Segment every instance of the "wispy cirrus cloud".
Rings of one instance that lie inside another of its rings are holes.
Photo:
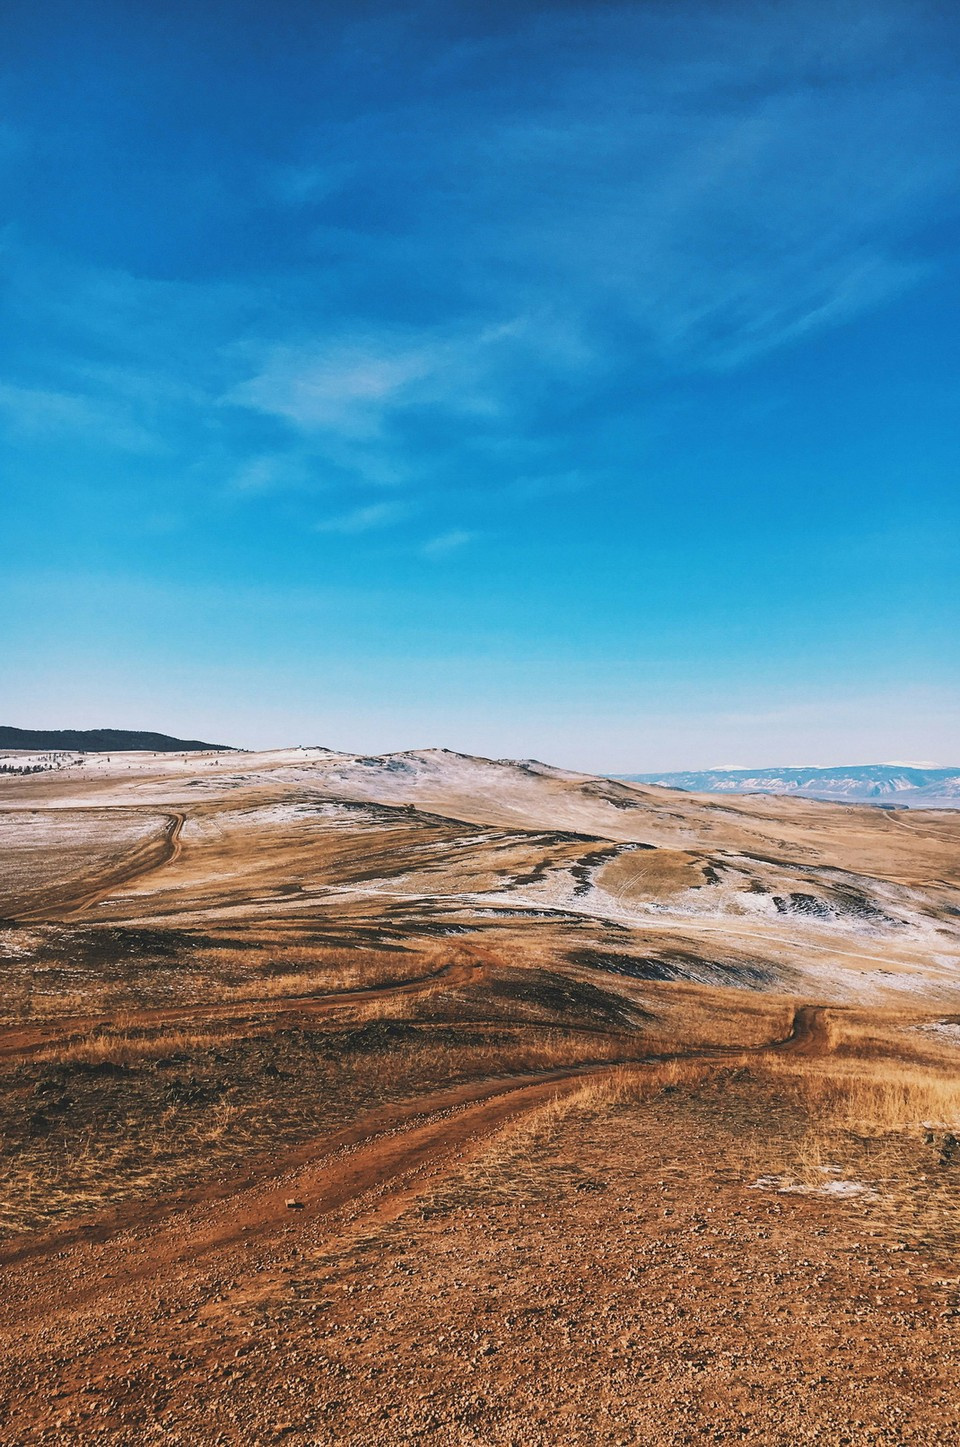
[[[0,383],[0,414],[12,435],[29,440],[67,439],[81,437],[113,450],[138,453],[155,451],[157,445],[155,437],[125,408],[117,404],[115,399],[80,392]]]
[[[86,263],[13,241],[11,321],[17,336],[7,386],[23,389],[24,408],[6,412],[21,432],[45,407],[52,425],[184,455],[193,482],[259,506],[287,492],[332,489],[350,517],[372,486],[421,497],[458,490],[527,496],[574,472],[583,486],[606,487],[625,465],[614,439],[625,399],[673,380],[743,370],[880,308],[936,276],[943,261],[932,225],[959,184],[954,136],[960,116],[943,30],[928,7],[883,0],[837,6],[806,0],[772,8],[678,0],[677,5],[522,6],[475,23],[456,10],[343,18],[334,44],[315,56],[326,82],[293,99],[270,157],[225,142],[222,187],[189,155],[164,159],[216,233],[217,245],[193,247],[170,225],[163,269]],[[57,134],[34,125],[28,134],[41,162],[56,152]],[[259,245],[248,243],[253,205]]]
[[[747,5],[679,4],[668,7],[610,6],[586,28],[582,8],[516,13],[514,23],[445,55],[446,79],[460,81],[455,124],[438,132],[434,107],[393,98],[361,116],[327,123],[315,139],[323,202],[311,211],[309,186],[297,198],[316,224],[315,244],[345,278],[377,266],[386,283],[417,270],[453,315],[474,310],[524,315],[548,305],[615,367],[628,355],[646,371],[665,361],[682,372],[738,367],[879,306],[923,280],[937,261],[917,250],[918,232],[958,185],[958,159],[951,141],[960,109],[933,16],[898,2],[839,6],[803,2],[764,11]],[[547,90],[491,89],[488,74],[509,64],[551,77]],[[372,230],[361,223],[358,199],[377,193],[381,223]]]
[[[377,432],[383,412],[409,404],[421,382],[435,372],[437,363],[425,348],[387,355],[367,345],[334,343],[326,348],[281,346],[270,351],[260,372],[231,391],[227,401],[285,418],[304,430],[329,430],[348,437],[367,437]]]
[[[296,345],[268,346],[257,361],[257,370],[223,396],[221,405],[276,420],[290,429],[290,453],[309,456],[311,473],[342,489],[377,487],[404,494],[408,502],[357,506],[327,530],[345,535],[367,531],[349,520],[398,519],[412,499],[489,489],[506,471],[512,482],[532,409],[573,374],[582,378],[596,362],[568,327],[549,317],[520,317],[441,328],[390,328]],[[255,479],[283,474],[283,454],[255,466]]]
[[[476,539],[477,533],[463,529],[453,529],[430,539],[421,546],[420,552],[423,557],[432,560],[439,560],[459,551]]]
[[[576,349],[568,336],[559,352],[554,328],[526,316],[503,320],[459,322],[455,328],[384,328],[364,334],[267,348],[254,375],[234,387],[224,399],[231,404],[282,417],[306,432],[329,432],[348,439],[364,440],[381,435],[389,418],[405,412],[435,410],[479,419],[496,417],[509,405],[511,381],[534,363],[551,371],[585,362],[586,348]]]
[[[410,512],[409,506],[397,503],[382,502],[355,508],[346,513],[319,521],[313,526],[316,533],[337,534],[343,536],[356,536],[391,526],[403,520]]]

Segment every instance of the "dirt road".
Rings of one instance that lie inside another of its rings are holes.
[[[10,918],[19,924],[60,920],[75,920],[123,886],[148,875],[176,861],[181,853],[181,835],[186,819],[185,813],[177,812],[170,814],[158,836],[149,836],[138,843],[122,861],[104,870],[101,879],[87,881],[74,894],[65,894],[59,887],[52,890],[49,898],[40,905],[36,904],[27,909],[13,911]]]

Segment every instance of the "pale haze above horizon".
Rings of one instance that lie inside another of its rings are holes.
[[[0,17],[0,255],[4,344],[0,370],[0,723],[27,728],[141,728],[259,748],[310,743],[369,754],[429,746],[613,774],[739,766],[960,760],[960,574],[957,418],[960,322],[960,10],[923,0],[631,3],[300,3],[9,0]]]

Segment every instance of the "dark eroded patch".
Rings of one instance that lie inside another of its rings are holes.
[[[756,990],[766,989],[782,983],[782,975],[772,967],[741,961],[732,962],[707,959],[692,952],[675,949],[666,949],[655,955],[641,955],[591,949],[572,951],[567,957],[572,964],[638,979],[661,981],[683,981]]]

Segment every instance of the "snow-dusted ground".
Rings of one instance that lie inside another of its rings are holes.
[[[838,1166],[819,1168],[831,1178],[819,1183],[800,1183],[787,1176],[762,1176],[752,1183],[750,1189],[775,1191],[781,1194],[815,1195],[840,1200],[859,1198],[877,1200],[877,1193],[863,1181],[843,1179],[838,1174],[842,1168]]]
[[[943,1042],[960,1047],[960,1022],[944,1020],[912,1027],[917,1031],[934,1036]]]
[[[7,916],[32,907],[52,892],[63,894],[122,865],[137,847],[161,835],[168,821],[166,815],[152,811],[110,809],[57,811],[0,810],[0,916]]]
[[[60,770],[77,765],[82,757],[76,753],[58,752],[43,752],[9,751],[0,753],[0,771],[11,773],[44,772],[54,770]]]
[[[911,819],[909,828],[879,811],[834,808],[798,800],[712,800],[582,775],[531,761],[485,760],[434,749],[372,757],[312,747],[259,753],[89,755],[49,776],[8,780],[0,794],[0,829],[9,844],[14,807],[47,818],[52,831],[38,849],[63,860],[65,818],[75,834],[88,814],[90,848],[103,838],[105,810],[137,829],[173,808],[185,813],[183,862],[125,891],[143,903],[161,894],[167,909],[188,880],[192,902],[218,877],[234,897],[275,898],[278,878],[297,881],[297,896],[283,906],[292,911],[345,901],[400,901],[491,919],[562,917],[626,931],[625,948],[640,952],[677,942],[711,958],[747,956],[787,979],[800,972],[824,998],[877,1000],[924,994],[960,1002],[960,889],[953,883],[958,846],[941,820]],[[329,863],[355,838],[351,876]],[[361,868],[368,846],[377,861],[374,868]],[[109,899],[96,912],[109,917]]]

